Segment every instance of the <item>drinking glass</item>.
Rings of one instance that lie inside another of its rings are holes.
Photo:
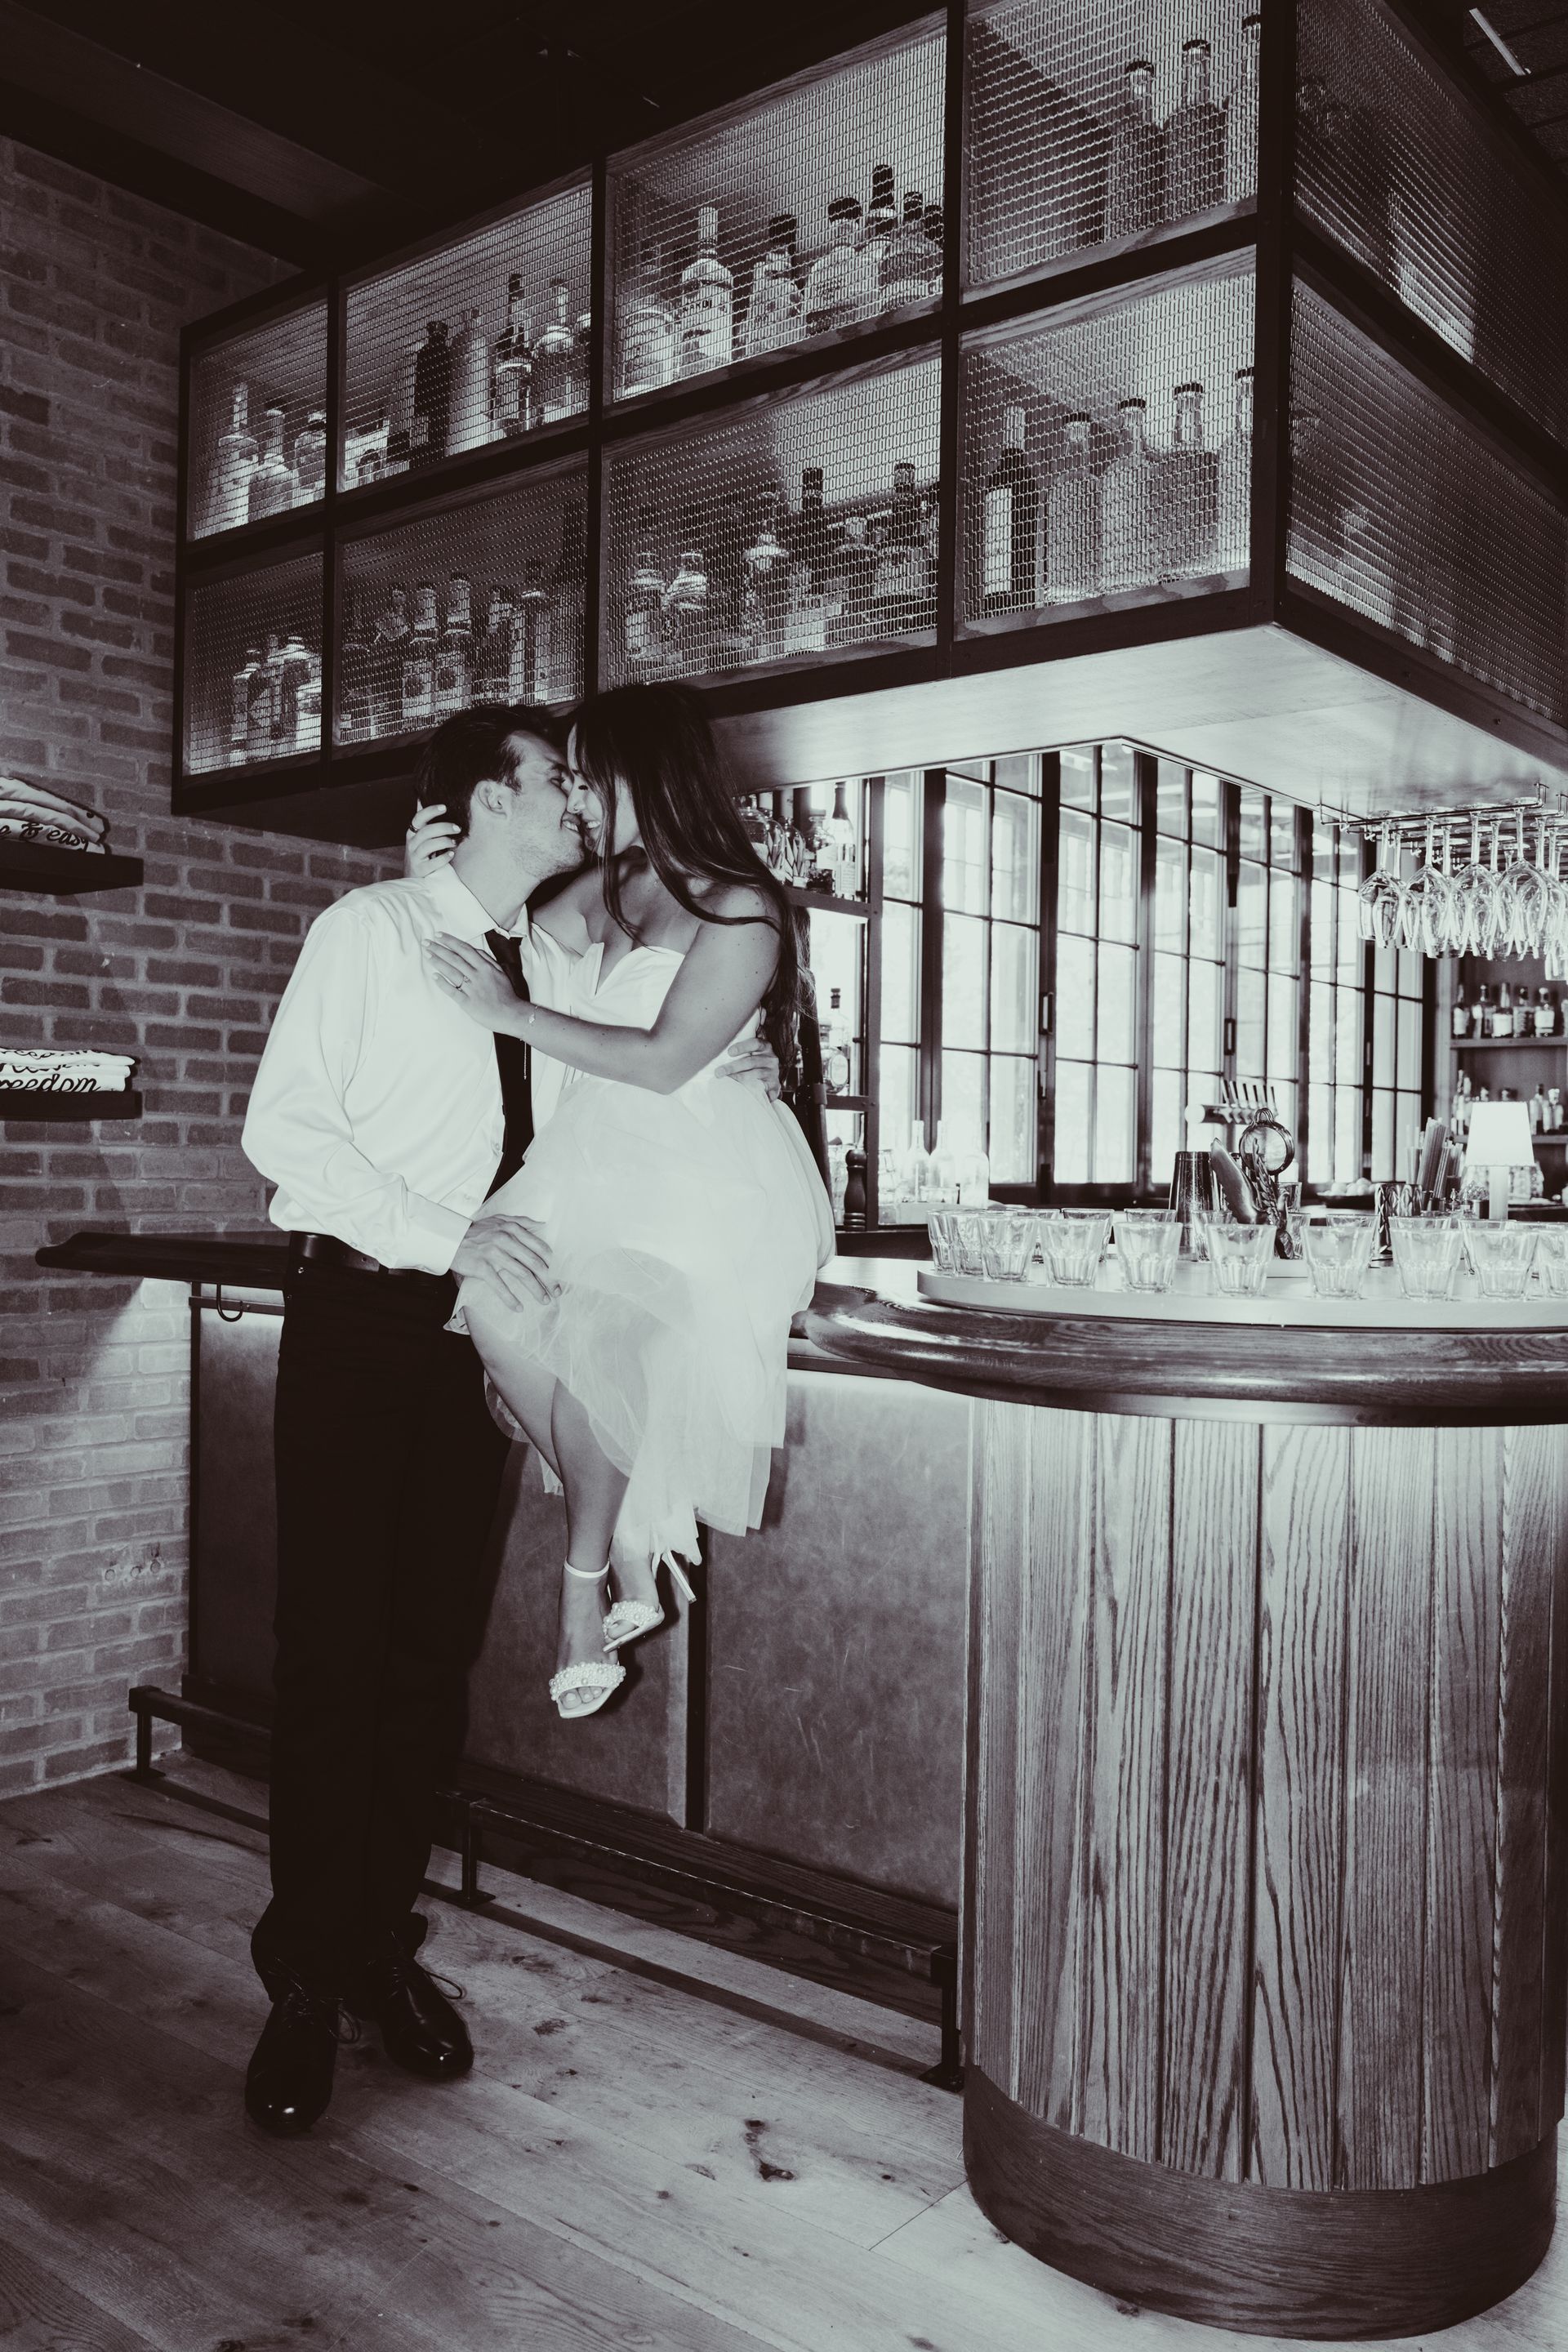
[[[1127,1288],[1134,1291],[1162,1293],[1169,1288],[1174,1274],[1182,1235],[1182,1223],[1171,1209],[1130,1209],[1118,1212],[1115,1220],[1116,1242]]]
[[[1404,1297],[1430,1300],[1447,1299],[1460,1255],[1459,1220],[1451,1216],[1390,1216],[1389,1224],[1393,1258]]]
[[[1060,1286],[1084,1287],[1093,1286],[1102,1262],[1110,1229],[1110,1213],[1097,1210],[1064,1209],[1058,1218],[1051,1220],[1042,1235],[1050,1281]]]
[[[1371,1215],[1351,1212],[1331,1212],[1308,1221],[1302,1227],[1302,1242],[1314,1295],[1321,1298],[1350,1299],[1359,1297],[1370,1261],[1374,1235],[1374,1220]]]
[[[1475,1221],[1469,1223],[1463,1237],[1481,1298],[1517,1299],[1523,1297],[1534,1259],[1539,1228],[1518,1221]]]
[[[928,1213],[928,1234],[934,1267],[938,1273],[950,1274],[956,1270],[956,1226],[959,1211],[950,1208]]]
[[[1568,1224],[1549,1224],[1534,1228],[1537,1234],[1535,1267],[1541,1290],[1553,1296],[1568,1297]]]
[[[1027,1259],[1032,1253],[1034,1235],[1024,1216],[1016,1210],[992,1209],[983,1221],[979,1238],[984,1276],[992,1281],[1022,1282]]]
[[[1215,1291],[1229,1297],[1261,1297],[1273,1260],[1275,1233],[1272,1224],[1244,1225],[1210,1214],[1204,1228]]]
[[[952,1258],[950,1271],[966,1276],[982,1277],[984,1272],[982,1231],[985,1220],[990,1213],[988,1210],[957,1211],[946,1213],[952,1217]]]

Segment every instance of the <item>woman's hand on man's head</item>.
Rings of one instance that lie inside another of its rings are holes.
[[[420,878],[438,866],[449,861],[460,835],[457,824],[446,818],[443,803],[432,803],[416,807],[405,836],[404,878]]]

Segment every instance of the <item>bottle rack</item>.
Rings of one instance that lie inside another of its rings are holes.
[[[468,576],[481,628],[531,497],[574,467],[584,498],[583,688],[647,674],[704,680],[719,713],[740,715],[1220,631],[1285,630],[1548,763],[1568,769],[1563,624],[1568,465],[1553,449],[1560,306],[1547,299],[1568,247],[1568,208],[1408,27],[1398,0],[1279,0],[1253,26],[1248,0],[969,0],[406,252],[344,277],[268,293],[187,331],[178,582],[178,788],[205,778],[194,805],[314,831],[393,825],[412,740],[328,726],[318,751],[273,740],[231,761],[230,695],[244,643],[312,583],[299,619],[326,676],[359,659],[351,593],[378,536],[430,525],[428,568]],[[752,276],[784,214],[795,219],[795,289],[826,235],[828,199],[886,191],[940,201],[942,285],[829,331],[743,354]],[[213,477],[228,386],[284,399],[285,455],[300,409],[324,404],[329,460],[321,499],[215,530]],[[701,205],[718,210],[713,260],[731,274],[731,355],[639,389],[625,370],[629,301],[678,306]],[[930,591],[819,617],[810,548],[800,557],[802,474],[820,466],[830,558],[856,516],[900,546],[913,491]],[[1121,402],[1141,396],[1175,555],[1105,568],[1103,530]],[[1009,410],[1019,410],[1047,525],[1038,575],[986,583],[985,497]],[[496,389],[515,276],[534,368],[543,296],[560,278],[572,336],[560,412],[512,432],[514,384]],[[450,329],[440,455],[414,463],[415,416],[431,418],[429,321]],[[776,488],[783,567],[747,613],[761,504]],[[1202,385],[1202,439],[1172,468],[1175,387]],[[1100,563],[1052,564],[1047,522],[1055,493],[1068,551],[1101,521]],[[1257,358],[1248,487],[1234,432],[1237,372]],[[1482,158],[1473,187],[1437,201],[1458,155]],[[1152,79],[1133,120],[1126,67],[1146,61]],[[660,625],[652,654],[627,625],[637,602]],[[894,530],[893,466],[914,462]],[[1207,554],[1210,483],[1227,517]],[[663,248],[658,282],[639,277],[647,247]]]
[[[193,353],[189,365],[186,437],[187,489],[184,530],[191,540],[230,539],[234,533],[278,517],[320,509],[326,488],[329,307],[324,298],[290,309],[279,317]]]
[[[321,742],[322,555],[319,545],[313,552],[195,580],[186,609],[181,667],[185,684],[181,773],[191,778],[288,760],[319,760]]]

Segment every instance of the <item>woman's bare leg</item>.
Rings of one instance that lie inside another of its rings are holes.
[[[586,1412],[576,1398],[557,1382],[552,1411],[552,1439],[567,1502],[567,1562],[584,1574],[563,1578],[557,1669],[604,1654],[603,1618],[607,1601],[607,1580],[595,1584],[585,1579],[607,1565],[610,1543],[628,1481],[600,1448]]]
[[[555,1476],[562,1476],[552,1433],[552,1414],[558,1384],[554,1376],[507,1337],[504,1307],[471,1288],[464,1307],[470,1332],[493,1384],[512,1414]]]

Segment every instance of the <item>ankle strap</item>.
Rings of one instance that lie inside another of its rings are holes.
[[[608,1574],[608,1565],[595,1572],[582,1570],[566,1562],[563,1567],[566,1575],[581,1580],[597,1582]]]

